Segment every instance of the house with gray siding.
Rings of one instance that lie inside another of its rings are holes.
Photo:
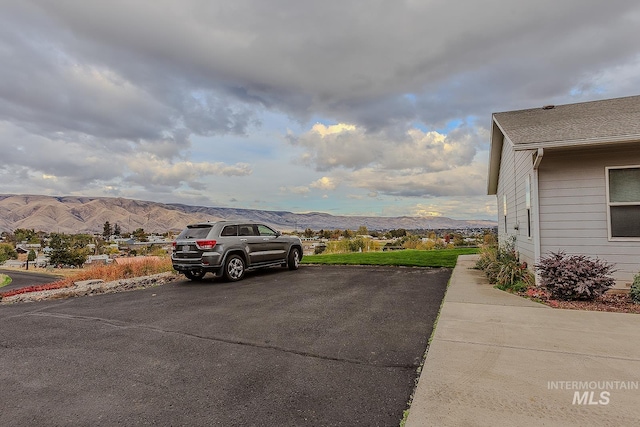
[[[497,195],[499,241],[503,243],[513,238],[521,260],[532,268],[540,258],[552,252],[563,251],[569,254],[582,254],[615,264],[616,288],[629,288],[634,275],[640,272],[640,95],[621,98],[496,113],[492,114],[491,143],[488,179],[488,195]]]

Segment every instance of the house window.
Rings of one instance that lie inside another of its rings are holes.
[[[503,209],[504,223],[505,233],[507,233],[507,199],[506,195],[503,195]]]
[[[608,216],[610,235],[611,238],[640,238],[640,166],[629,166],[631,167],[606,168],[607,186]]]

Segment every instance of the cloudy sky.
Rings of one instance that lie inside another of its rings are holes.
[[[170,203],[357,215],[440,215],[460,219],[495,219],[496,199],[485,195],[491,112],[640,94],[640,3],[636,0],[483,0],[330,0],[318,1],[282,0],[0,0],[0,194],[32,194],[124,197]]]

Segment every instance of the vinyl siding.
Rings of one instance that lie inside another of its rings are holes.
[[[583,254],[602,259],[615,264],[616,272],[614,276],[617,281],[616,287],[628,287],[632,281],[634,274],[640,272],[640,241],[608,241],[607,212],[605,166],[640,165],[640,151],[637,146],[633,149],[625,148],[555,150],[545,150],[545,154],[539,168],[539,191],[541,252],[542,256],[561,250],[569,254]]]
[[[516,249],[520,255],[520,261],[526,262],[531,269],[535,265],[534,244],[533,238],[528,237],[526,201],[526,188],[527,176],[533,174],[532,151],[514,151],[513,146],[507,138],[505,138],[502,150],[497,193],[499,242],[503,244],[515,236]],[[503,202],[504,194],[507,198],[507,224],[505,229]],[[531,235],[534,236],[533,219],[531,225]],[[536,203],[532,192],[531,204]],[[533,209],[530,214],[533,218]]]

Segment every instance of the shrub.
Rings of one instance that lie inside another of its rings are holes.
[[[525,293],[530,287],[533,283],[533,276],[529,272],[527,280],[520,280],[504,285],[497,284],[496,287],[501,290],[516,293]]]
[[[484,271],[490,263],[495,261],[497,258],[497,246],[493,245],[486,245],[481,248],[480,252],[479,257],[475,265],[475,269],[483,270]]]
[[[495,283],[497,288],[504,290],[509,290],[515,292],[526,289],[527,286],[535,284],[534,276],[527,270],[525,266],[517,260],[507,260],[500,263],[497,273],[495,277]]]
[[[610,275],[614,272],[613,265],[601,260],[582,255],[574,255],[568,256],[562,251],[543,257],[535,267],[540,277],[540,286],[546,289],[553,298],[563,300],[593,300],[600,296],[614,285],[614,280]]]
[[[173,270],[170,258],[161,258],[159,259],[140,259],[128,264],[115,264],[96,266],[88,269],[80,270],[73,275],[52,283],[11,290],[0,294],[0,298],[30,292],[64,288],[73,286],[74,282],[92,279],[102,279],[105,281],[112,281],[155,274],[164,272],[168,272]]]
[[[519,260],[519,256],[515,248],[515,239],[512,237],[499,247],[492,245],[487,245],[482,248],[479,259],[474,267],[483,270],[488,278],[490,283],[503,290],[513,290],[514,285],[519,282],[523,282],[527,286],[534,283],[534,277]]]
[[[633,302],[637,304],[640,304],[640,274],[638,274],[634,276],[634,280],[630,290],[630,296]]]
[[[355,237],[357,238],[344,238],[340,240],[327,242],[325,248],[326,254],[357,252],[370,252],[378,250],[377,246],[373,240],[369,238]]]
[[[323,253],[327,248],[326,244],[317,244],[314,250],[314,254],[317,255]]]

